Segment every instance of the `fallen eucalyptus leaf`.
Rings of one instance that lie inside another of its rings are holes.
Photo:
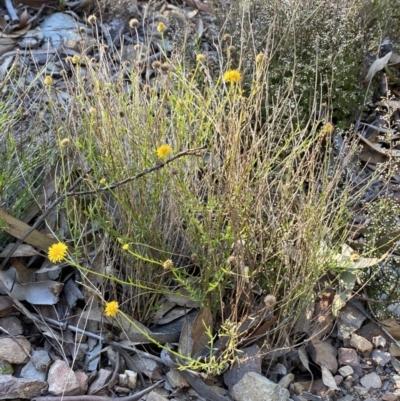
[[[5,288],[9,290],[14,298],[20,301],[24,301],[25,300],[34,305],[53,305],[57,303],[59,299],[59,295],[63,288],[63,284],[52,280],[37,282],[32,282],[24,284],[20,283],[18,278],[17,271],[14,267],[12,267],[5,271],[0,271],[0,294],[6,294]]]
[[[381,71],[386,66],[392,55],[392,52],[389,52],[387,55],[374,61],[370,67],[366,76],[364,80],[364,82],[370,82],[377,72]]]
[[[323,382],[326,386],[335,390],[338,390],[336,383],[332,375],[332,374],[325,366],[321,365],[322,376],[322,380]]]

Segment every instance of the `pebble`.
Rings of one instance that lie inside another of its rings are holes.
[[[346,377],[352,375],[354,372],[353,368],[347,364],[339,369],[339,373],[344,377]]]
[[[372,359],[378,364],[382,366],[384,366],[391,360],[391,356],[390,353],[382,350],[377,350],[379,349],[372,351]]]
[[[381,378],[374,372],[372,372],[362,377],[360,380],[361,385],[365,387],[367,389],[374,388],[376,389],[381,388],[382,384]]]
[[[372,343],[375,348],[384,348],[386,345],[386,340],[383,336],[379,335],[372,338]]]

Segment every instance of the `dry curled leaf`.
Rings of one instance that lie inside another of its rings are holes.
[[[374,61],[370,67],[366,76],[364,80],[364,82],[370,82],[372,79],[376,74],[378,72],[385,68],[385,67],[388,63],[392,55],[392,52],[389,52],[387,55]]]

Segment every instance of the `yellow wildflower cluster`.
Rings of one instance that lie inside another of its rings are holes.
[[[172,149],[171,146],[164,144],[165,145],[161,145],[157,150],[157,155],[159,158],[164,160],[168,158],[168,156],[172,153]]]

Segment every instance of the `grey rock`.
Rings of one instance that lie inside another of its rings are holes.
[[[153,380],[158,380],[162,379],[161,372],[161,367],[153,360],[135,355],[133,357],[133,361],[138,370],[144,374],[148,377]]]
[[[251,346],[243,349],[243,354],[241,354],[241,361],[234,362],[232,366],[229,370],[224,373],[224,382],[230,390],[242,379],[245,374],[249,372],[253,372],[261,374],[261,366],[262,360],[259,347],[256,345]]]
[[[400,361],[397,359],[393,357],[391,357],[391,362],[393,367],[396,371],[396,372],[400,374]]]
[[[47,376],[46,372],[40,371],[37,370],[31,359],[22,369],[21,372],[21,378],[33,380],[46,381],[46,376]]]
[[[354,396],[348,394],[344,396],[345,397],[339,398],[336,400],[338,401],[352,401],[354,400]]]
[[[88,394],[91,395],[91,394],[95,394],[101,389],[105,387],[108,383],[112,375],[112,371],[104,369],[100,369],[95,379],[90,385],[88,390]]]
[[[80,382],[77,378],[75,374],[69,366],[65,361],[57,360],[51,366],[49,370],[48,378],[49,388],[49,392],[55,395],[61,395],[65,396],[70,395],[80,395],[84,393],[84,389],[81,388]]]
[[[18,336],[14,338],[0,338],[0,358],[7,361],[12,364],[21,364],[26,363],[30,360],[31,344],[24,336]]]
[[[381,378],[374,372],[372,372],[362,377],[360,380],[361,385],[367,389],[368,389],[372,388],[377,389],[382,387],[382,383]]]
[[[338,331],[338,338],[344,342],[346,347],[349,343],[351,334],[358,330],[361,326],[365,319],[365,316],[356,308],[352,306],[347,304],[340,310],[337,321]]]
[[[146,401],[167,401],[169,400],[153,390],[147,396]]]
[[[35,367],[38,371],[47,372],[51,364],[51,360],[49,355],[47,351],[43,350],[34,350],[33,352],[32,350],[32,355],[31,360]]]
[[[363,337],[358,335],[355,333],[351,334],[350,345],[351,346],[353,347],[365,357],[369,357],[371,354],[373,346],[372,343]]]
[[[5,317],[1,317],[0,320],[0,326],[4,329],[11,335],[17,336],[22,334],[23,330],[22,325],[19,319],[15,316],[9,316]]]
[[[396,343],[391,343],[389,349],[389,353],[390,353],[392,357],[400,357],[400,347],[395,344]]]
[[[11,399],[13,400],[21,398],[27,399],[31,399],[44,393],[47,391],[47,383],[43,381],[25,379],[21,378],[16,378],[11,375],[0,375],[0,400]]]
[[[295,377],[294,374],[290,373],[282,377],[278,383],[278,385],[279,385],[284,388],[288,388],[291,383],[293,382]]]
[[[339,369],[339,373],[344,377],[346,377],[352,375],[354,372],[353,368],[347,364]]]
[[[400,388],[400,375],[393,375],[392,378],[397,388]]]
[[[137,372],[129,370],[125,370],[124,374],[119,374],[119,385],[123,387],[126,387],[132,390],[135,390],[137,386],[137,376],[138,376]]]
[[[368,389],[362,386],[354,386],[353,388],[355,392],[361,396],[366,396],[368,393]]]
[[[169,383],[170,383],[172,388],[176,389],[177,388],[181,389],[190,387],[190,386],[186,379],[180,374],[178,370],[174,369],[171,369],[166,375]]]
[[[245,374],[239,382],[233,386],[231,393],[232,396],[235,401],[268,401],[272,400],[277,401],[287,401],[290,395],[289,391],[275,383],[272,382],[260,374],[254,372],[250,372]]]
[[[353,367],[359,365],[359,359],[357,353],[354,349],[350,348],[339,348],[338,351],[338,361],[340,366],[349,365]]]
[[[379,335],[372,338],[372,343],[375,348],[383,348],[385,347],[387,342],[386,340],[383,336]]]
[[[338,369],[337,354],[337,349],[327,342],[317,342],[307,346],[307,351],[312,359],[317,365],[324,366],[332,373],[336,373]]]
[[[391,360],[391,356],[390,353],[382,350],[374,350],[372,354],[372,359],[377,363],[382,366],[384,366]]]

